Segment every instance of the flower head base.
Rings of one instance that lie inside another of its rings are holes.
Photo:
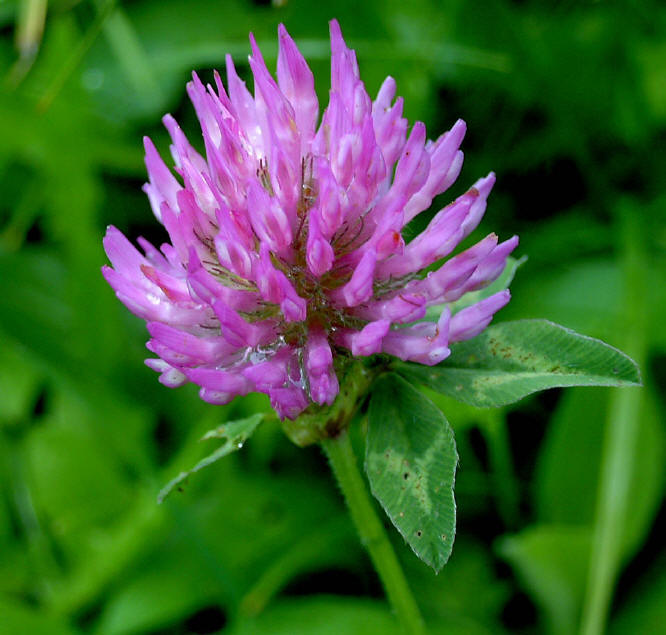
[[[255,86],[253,98],[227,56],[227,90],[216,73],[215,88],[203,85],[195,74],[187,87],[202,127],[206,158],[193,149],[172,116],[165,116],[177,178],[164,163],[149,138],[145,142],[149,183],[144,186],[156,218],[165,226],[172,241],[159,249],[139,238],[144,256],[116,229],[110,226],[103,243],[113,267],[103,267],[104,276],[128,308],[148,323],[148,349],[159,357],[145,362],[161,374],[160,381],[171,388],[190,381],[200,386],[202,399],[219,405],[252,391],[265,392],[281,417],[295,418],[311,403],[331,405],[340,389],[336,369],[346,358],[384,353],[432,366],[449,355],[449,344],[478,335],[510,297],[508,291],[499,292],[451,316],[448,304],[498,278],[518,237],[499,244],[494,233],[424,276],[421,271],[446,257],[479,224],[495,175],[488,175],[438,213],[419,236],[405,245],[401,229],[456,180],[463,162],[460,146],[466,129],[462,120],[435,141],[427,141],[424,123],[416,122],[409,134],[394,80],[388,76],[373,102],[360,79],[355,53],[346,46],[336,21],[331,22],[332,63],[330,100],[318,127],[319,111],[312,73],[284,27],[280,25],[277,82],[271,77],[252,35],[250,64]],[[444,305],[438,322],[420,321],[432,305]]]

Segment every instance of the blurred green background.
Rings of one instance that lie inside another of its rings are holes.
[[[277,23],[284,22],[313,66],[322,104],[328,89],[328,19],[336,16],[359,59],[362,77],[373,96],[387,73],[395,76],[410,121],[421,118],[434,138],[461,116],[468,124],[465,168],[449,199],[493,168],[499,176],[482,229],[521,236],[519,255],[529,255],[512,285],[513,299],[497,320],[543,316],[622,348],[640,362],[644,389],[548,391],[502,411],[476,411],[436,397],[454,427],[461,456],[457,482],[458,536],[451,561],[437,577],[392,534],[419,603],[434,633],[576,633],[597,592],[609,592],[608,633],[659,633],[666,623],[666,514],[664,510],[666,347],[666,6],[657,0],[602,2],[529,0],[365,2],[139,0],[124,3],[101,0],[0,0],[0,633],[178,634],[183,633],[393,633],[397,629],[318,448],[298,449],[273,425],[264,425],[241,452],[194,476],[184,490],[157,507],[156,494],[164,483],[212,449],[198,440],[203,432],[227,419],[266,409],[266,401],[253,395],[223,408],[200,403],[192,386],[170,391],[142,363],[146,330],[116,299],[101,277],[101,238],[107,223],[160,243],[166,238],[140,189],[145,177],[140,136],[149,133],[163,151],[169,145],[159,117],[171,111],[197,144],[201,136],[183,86],[194,68],[208,81],[230,51],[247,78],[248,31],[254,31],[270,66],[275,66]],[[598,503],[598,491],[613,492],[627,483],[630,505],[618,514]],[[593,549],[604,531],[618,540],[617,557]],[[619,429],[629,433],[613,447]]]

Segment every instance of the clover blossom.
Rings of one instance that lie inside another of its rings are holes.
[[[158,249],[140,237],[141,254],[116,227],[109,227],[103,243],[113,267],[103,267],[104,276],[125,306],[146,321],[151,338],[146,347],[158,357],[145,361],[169,388],[192,382],[200,386],[200,398],[218,405],[253,391],[266,392],[280,417],[294,418],[312,403],[331,405],[339,391],[338,371],[350,357],[384,353],[431,366],[448,357],[450,344],[478,335],[511,297],[506,289],[451,315],[449,304],[497,279],[518,241],[516,236],[500,244],[494,233],[425,274],[424,270],[446,258],[479,223],[495,178],[492,172],[435,215],[421,234],[406,244],[401,230],[456,180],[462,165],[465,124],[461,119],[435,141],[427,141],[424,123],[416,122],[409,133],[394,79],[387,77],[373,102],[360,79],[355,53],[346,46],[337,21],[330,22],[332,56],[330,100],[318,126],[319,110],[312,72],[284,26],[280,24],[276,82],[268,70],[252,34],[249,62],[254,79],[254,98],[237,74],[230,56],[226,56],[227,89],[216,72],[215,87],[203,85],[195,73],[187,88],[202,128],[205,158],[194,149],[170,114],[162,119],[171,136],[176,177],[163,161],[149,138],[144,139],[149,182],[144,187],[156,218],[164,225],[172,241]],[[437,322],[424,320],[428,306],[442,306]]]

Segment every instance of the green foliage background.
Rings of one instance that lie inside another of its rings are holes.
[[[145,177],[140,136],[150,134],[163,151],[169,145],[158,118],[169,110],[194,140],[201,138],[183,87],[192,68],[208,79],[230,51],[246,75],[247,32],[253,30],[270,65],[275,62],[277,22],[284,22],[312,64],[322,102],[328,88],[328,19],[338,17],[371,95],[387,73],[395,77],[410,120],[422,119],[435,137],[461,116],[468,122],[465,166],[452,198],[492,168],[499,174],[482,230],[521,234],[520,255],[529,255],[512,284],[513,299],[497,320],[545,317],[622,348],[639,362],[644,374],[644,389],[572,389],[535,395],[506,410],[476,410],[431,394],[455,429],[460,461],[457,483],[458,535],[451,559],[438,577],[415,558],[395,531],[392,536],[427,620],[435,633],[574,633],[588,597],[587,580],[599,488],[612,483],[603,448],[606,431],[630,419],[633,433],[620,449],[632,505],[612,527],[622,541],[622,568],[603,579],[616,587],[607,629],[612,633],[658,633],[666,620],[666,569],[664,493],[666,354],[666,6],[656,0],[604,2],[418,0],[323,3],[293,0],[271,5],[240,0],[140,0],[124,3],[101,0],[0,1],[0,632],[13,633],[305,633],[392,633],[397,628],[317,447],[301,450],[289,444],[276,425],[262,425],[243,450],[198,474],[160,507],[155,502],[160,487],[209,451],[199,436],[226,420],[266,410],[266,401],[253,395],[223,408],[202,404],[191,386],[170,392],[143,364],[145,328],[118,303],[101,278],[103,228],[111,222],[130,235],[164,240],[140,188]]]

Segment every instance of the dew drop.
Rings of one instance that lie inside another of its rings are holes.
[[[104,82],[104,72],[97,68],[93,68],[84,72],[81,78],[81,82],[85,89],[92,92],[100,89]]]

